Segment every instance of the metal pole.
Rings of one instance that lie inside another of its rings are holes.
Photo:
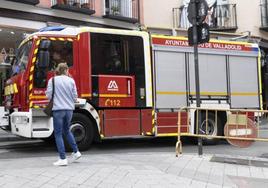
[[[196,4],[198,0],[193,0],[195,1],[191,1],[194,3],[193,10],[193,31],[193,35],[194,51],[194,55],[195,71],[195,75],[196,93],[196,106],[199,107],[200,107],[200,94],[199,75],[199,71],[198,52],[198,40],[197,21],[196,19],[197,15],[197,8]],[[202,145],[203,145],[201,137],[198,137],[198,154],[199,156],[203,155],[203,150]],[[197,122],[197,126],[198,128],[197,133],[200,134],[201,117],[200,110],[197,110],[197,118],[198,118]]]

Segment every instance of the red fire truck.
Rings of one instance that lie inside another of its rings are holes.
[[[48,102],[45,93],[47,82],[54,74],[54,70],[58,57],[53,53],[58,52],[63,60],[68,64],[71,73],[77,85],[78,93],[80,99],[74,112],[71,128],[81,150],[88,149],[92,142],[107,138],[134,137],[144,137],[175,136],[177,132],[177,111],[184,106],[195,106],[196,102],[193,48],[189,46],[186,38],[170,36],[151,35],[143,31],[136,31],[83,27],[78,28],[49,27],[41,30],[25,39],[19,47],[12,65],[12,76],[6,81],[5,90],[5,108],[1,108],[1,127],[17,135],[29,138],[50,138],[53,132],[52,118],[47,117],[42,110]],[[201,103],[202,107],[227,109],[234,108],[253,108],[260,109],[262,105],[259,52],[258,45],[252,43],[211,40],[210,43],[199,45],[199,66]],[[214,115],[209,113],[208,128],[211,135],[222,135],[224,125],[226,121],[226,113],[218,112],[218,126],[215,125]],[[191,123],[194,123],[195,111],[184,115],[191,118]],[[209,143],[215,140],[208,140]]]

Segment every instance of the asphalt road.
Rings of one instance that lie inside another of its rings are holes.
[[[104,140],[100,143],[92,145],[92,147],[88,150],[82,153],[89,154],[95,154],[132,153],[155,152],[174,152],[175,156],[175,146],[177,139],[169,137],[170,138],[159,138],[137,139],[114,139]],[[0,142],[0,159],[21,158],[37,157],[48,156],[56,156],[56,150],[54,145],[45,143],[41,140],[24,140],[14,141],[10,141]],[[263,157],[268,158],[268,142],[257,142],[253,143],[250,147],[246,148],[239,148],[231,145],[222,139],[218,145],[213,145],[203,146],[203,154],[214,154],[233,155],[240,156]],[[183,154],[192,153],[198,153],[198,148],[192,139],[188,138],[183,138],[182,142],[183,144]],[[264,130],[264,131],[268,133],[268,130]]]
[[[158,138],[114,139],[110,139],[104,140],[100,143],[93,144],[91,148],[83,153],[88,154],[98,154],[129,153],[156,152],[174,152],[175,156],[175,146],[177,141],[177,137],[170,137],[166,138]],[[39,157],[46,156],[55,156],[56,152],[55,145],[46,143],[41,140],[27,140],[15,139],[13,135],[7,134],[4,131],[0,130],[0,159],[17,158]],[[220,140],[219,144],[215,145],[203,145],[203,154],[217,154],[230,155],[256,157],[261,157],[268,158],[268,142],[254,142],[250,147],[246,148],[239,148],[231,145],[225,140]],[[198,147],[195,141],[189,137],[185,137],[181,139],[183,144],[182,150],[184,154],[191,153],[198,153]],[[268,122],[263,119],[260,130],[260,135],[263,137],[268,138]]]

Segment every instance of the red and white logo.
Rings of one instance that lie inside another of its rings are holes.
[[[110,91],[118,91],[119,89],[117,84],[115,80],[111,80],[108,85],[107,90]]]

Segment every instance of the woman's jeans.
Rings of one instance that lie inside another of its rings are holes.
[[[63,138],[62,134],[63,135],[64,134],[68,142],[72,148],[73,152],[75,152],[75,154],[78,150],[78,148],[73,135],[71,131],[70,130],[70,126],[73,113],[73,110],[55,110],[57,111],[53,111],[53,119],[54,133],[57,149],[59,153],[60,159],[64,159],[66,158],[65,153],[65,148]]]

